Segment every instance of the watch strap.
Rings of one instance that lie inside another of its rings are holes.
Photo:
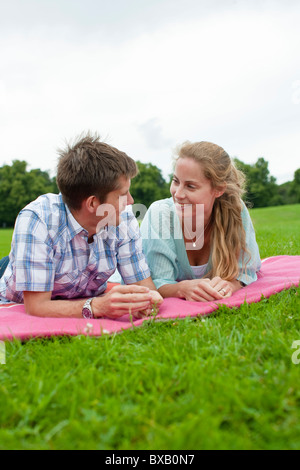
[[[88,299],[87,299],[83,306],[82,313],[82,317],[87,319],[91,319],[95,318],[93,312],[91,304],[94,298],[90,298]]]

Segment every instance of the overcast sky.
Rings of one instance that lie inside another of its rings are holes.
[[[271,174],[276,177],[278,183],[293,179],[294,172],[300,165],[300,0],[294,0],[8,0],[0,0],[0,166],[15,159],[27,160],[30,168],[49,169],[54,176],[57,162],[57,148],[84,131],[98,132],[108,142],[138,160],[155,164],[162,170],[165,176],[172,171],[171,158],[174,147],[184,141],[210,141],[222,146],[230,155],[251,164],[262,156],[268,161]]]

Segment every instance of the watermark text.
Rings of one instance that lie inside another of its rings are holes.
[[[143,238],[152,240],[157,239],[168,240],[173,239],[178,240],[184,237],[187,250],[198,250],[202,248],[204,244],[204,234],[207,224],[204,227],[204,204],[186,204],[182,205],[176,204],[172,207],[168,206],[166,207],[164,202],[156,204],[156,212],[152,219],[145,217],[144,224]],[[128,233],[139,235],[135,229],[136,219],[143,220],[147,211],[147,207],[142,204],[132,204],[131,211],[134,217],[128,216],[127,220],[122,215],[126,209],[127,197],[120,197],[118,205],[107,204],[105,203],[98,206],[96,214],[99,219],[97,226],[97,234],[106,227],[112,226],[119,227],[119,233],[122,238],[126,238]]]
[[[6,354],[5,343],[1,341],[0,342],[0,364],[6,364]]]
[[[292,360],[293,364],[298,365],[300,362],[300,340],[296,340],[298,341],[294,341],[291,347],[293,348],[291,349],[296,349],[296,350],[292,355]]]

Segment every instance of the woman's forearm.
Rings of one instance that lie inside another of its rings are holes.
[[[174,284],[166,284],[160,287],[158,290],[160,294],[163,298],[171,297],[180,298],[185,298],[182,288],[187,281],[181,281]]]
[[[228,281],[228,282],[231,286],[232,290],[232,294],[233,293],[242,288],[243,286],[240,281],[235,279],[236,280]]]

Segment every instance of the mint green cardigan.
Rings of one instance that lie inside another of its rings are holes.
[[[160,200],[153,203],[149,208],[141,224],[141,233],[143,241],[143,250],[146,256],[147,262],[151,271],[151,276],[157,289],[166,284],[175,284],[182,280],[190,280],[196,278],[191,268],[187,255],[181,227],[180,221],[177,215],[172,197],[171,198]],[[242,269],[242,264],[243,254],[241,254],[239,260],[240,272],[237,279],[247,285],[251,283],[257,279],[257,273],[261,267],[261,263],[259,251],[252,222],[248,211],[243,202],[242,217],[242,221],[246,236],[246,244],[247,248],[251,254],[251,259],[246,263],[246,268]],[[210,257],[204,277],[211,270],[211,257]]]

